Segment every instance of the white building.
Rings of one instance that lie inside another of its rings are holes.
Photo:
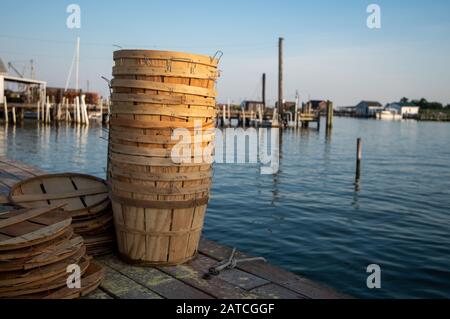
[[[415,105],[411,103],[402,103],[398,102],[400,103],[392,103],[387,105],[387,109],[394,110],[395,110],[397,114],[401,115],[403,117],[415,116],[419,115],[420,107]]]
[[[9,75],[5,65],[0,57],[0,104],[4,104],[5,91],[7,88],[7,84],[13,84],[18,85],[16,84],[24,85],[28,87],[34,86],[39,87],[40,93],[40,97],[41,101],[45,101],[46,91],[46,87],[47,83],[45,81],[41,81],[33,79],[29,79],[22,77],[18,77]]]

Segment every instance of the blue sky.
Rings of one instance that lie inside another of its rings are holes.
[[[424,97],[450,104],[450,0],[385,0],[381,1],[341,0],[291,1],[287,0],[207,1],[116,1],[109,0],[73,1],[52,0],[32,1],[19,0],[11,1],[0,0],[0,57],[5,61],[19,61],[15,64],[22,67],[22,61],[35,59],[37,77],[48,81],[50,86],[64,86],[73,55],[76,37],[81,36],[81,61],[80,72],[81,86],[84,90],[89,79],[91,89],[107,94],[106,86],[100,76],[111,77],[113,43],[128,48],[173,50],[212,55],[218,50],[225,52],[221,64],[222,76],[218,82],[219,101],[260,98],[260,79],[263,72],[267,73],[268,101],[275,102],[277,91],[277,38],[282,35],[285,39],[285,94],[287,99],[292,99],[298,89],[303,100],[310,98],[331,99],[338,105],[352,105],[363,99],[391,102],[405,96],[416,98]],[[66,7],[73,2],[81,6],[81,30],[71,30],[66,27]],[[381,6],[382,29],[377,30],[368,29],[366,8],[371,2]]]

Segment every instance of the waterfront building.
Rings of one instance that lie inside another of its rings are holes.
[[[376,113],[383,111],[384,108],[381,103],[374,101],[361,101],[360,103],[356,105],[356,115],[362,117],[375,117]]]

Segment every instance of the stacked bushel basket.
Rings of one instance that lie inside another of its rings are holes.
[[[114,52],[113,78],[111,85],[113,90],[110,126],[108,177],[119,251],[122,258],[129,262],[144,265],[176,265],[189,261],[196,256],[208,201],[212,177],[212,165],[209,157],[212,153],[214,145],[216,113],[215,99],[216,95],[215,86],[218,75],[219,58],[206,56],[163,51],[121,50]]]

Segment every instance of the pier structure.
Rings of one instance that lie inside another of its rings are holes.
[[[2,60],[0,58],[0,113],[3,117],[3,123],[9,123],[16,124],[17,121],[21,121],[32,112],[32,117],[39,122],[48,124],[54,121],[61,121],[72,122],[80,124],[88,124],[90,119],[95,119],[98,121],[107,121],[110,113],[109,108],[109,100],[98,99],[98,95],[94,93],[84,93],[79,89],[78,76],[75,83],[77,88],[73,90],[68,89],[68,80],[64,89],[53,88],[49,88],[46,81],[38,80],[34,78],[34,63],[31,59],[31,73],[30,78],[25,77],[24,71],[21,73],[12,63],[8,63],[9,70],[16,75],[11,75]],[[96,101],[92,103],[92,98],[86,100],[86,95],[96,95]],[[77,44],[77,51],[79,44],[79,38]]]
[[[179,266],[167,266],[141,267],[127,264],[120,260],[116,254],[111,254],[94,258],[105,268],[105,278],[97,290],[84,298],[91,299],[348,299],[353,297],[273,265],[258,258],[247,259],[249,255],[239,251],[235,251],[231,248],[202,237],[197,258],[190,262]],[[9,202],[8,194],[14,185],[22,180],[49,173],[37,168],[15,161],[0,157],[0,213],[14,209]],[[246,258],[246,262],[237,262],[235,266],[211,273],[211,268],[216,270],[231,256],[235,256],[238,261]]]
[[[25,113],[32,113],[31,117],[38,121],[47,124],[54,122],[65,122],[88,125],[90,120],[92,120],[104,123],[108,121],[110,112],[110,104],[109,100],[100,100],[98,104],[86,104],[84,95],[70,99],[64,97],[60,103],[54,102],[54,98],[49,96],[41,97],[37,102],[31,103],[9,102],[6,96],[3,97],[0,110],[3,116],[3,121],[6,123],[12,122],[13,125],[18,121],[22,121],[25,117]]]
[[[219,107],[217,115],[217,127],[224,127],[231,126],[233,119],[238,126],[247,127],[299,127],[308,128],[310,123],[316,123],[318,130],[320,127],[320,114],[314,111],[298,110],[294,112],[287,111],[283,112],[281,116],[282,122],[274,123],[274,117],[276,118],[278,113],[276,108],[274,109],[269,108],[263,111],[262,109],[256,109],[256,111],[250,110],[230,110]]]

